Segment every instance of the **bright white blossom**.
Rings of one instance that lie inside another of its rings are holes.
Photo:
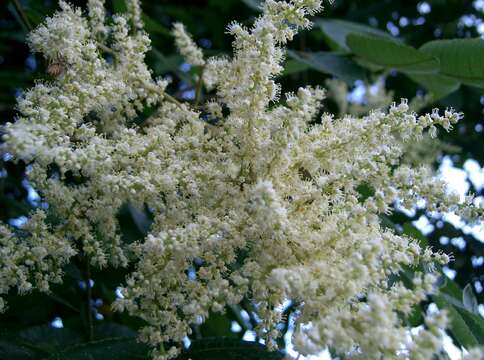
[[[0,295],[15,287],[23,293],[34,287],[48,292],[49,283],[61,281],[62,267],[76,253],[88,258],[93,266],[126,266],[131,260],[136,264],[115,306],[147,321],[139,337],[153,346],[155,360],[177,355],[179,348],[164,349],[163,343],[181,341],[198,321],[246,298],[256,304],[260,320],[256,332],[274,349],[278,323],[283,317],[280,305],[290,298],[298,308],[293,342],[301,353],[315,354],[329,346],[349,358],[426,359],[441,349],[441,330],[446,324],[445,312],[427,317],[425,330],[410,338],[402,317],[433,291],[434,274],[416,274],[412,288],[388,278],[420,263],[448,263],[448,256],[420,248],[416,241],[382,225],[381,216],[392,211],[396,200],[408,207],[424,198],[431,211],[456,211],[471,220],[482,215],[469,198],[462,204],[426,166],[413,167],[405,159],[408,147],[437,125],[449,130],[463,115],[450,110],[417,116],[405,100],[396,103],[373,101],[375,109],[357,109],[337,117],[324,112],[325,90],[306,87],[282,97],[275,77],[281,73],[286,44],[298,30],[312,26],[307,17],[321,10],[321,0],[265,1],[262,14],[249,29],[235,22],[227,29],[234,37],[234,56],[205,59],[181,24],[174,25],[175,44],[192,65],[204,65],[203,81],[217,96],[204,106],[214,122],[208,122],[198,108],[165,95],[166,81],[153,79],[143,59],[151,43],[142,29],[139,3],[131,0],[127,17],[116,15],[106,22],[102,1],[90,0],[87,20],[80,11],[61,1],[61,10],[34,31],[29,38],[33,50],[62,65],[63,70],[52,82],[39,82],[18,101],[19,119],[5,127],[3,150],[33,165],[28,177],[42,195],[57,220],[51,223],[43,210],[36,211],[18,234],[3,225],[0,229]],[[117,213],[127,203],[136,208],[147,207],[155,219],[145,238],[133,244],[122,243]],[[157,110],[139,126],[134,122],[147,105]],[[364,198],[358,190],[364,185],[371,193]]]
[[[105,37],[108,30],[104,23],[105,21],[105,6],[103,0],[88,0],[88,14],[90,26],[91,30],[96,34],[101,37]]]

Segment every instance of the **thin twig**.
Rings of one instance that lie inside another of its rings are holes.
[[[18,0],[13,0],[14,4],[24,21],[29,31],[32,31],[33,29],[33,28],[24,11],[21,5]]]
[[[98,43],[99,48],[100,48],[104,51],[114,56],[115,54],[115,52],[110,48],[103,44],[99,42]]]
[[[87,256],[86,267],[86,278],[87,300],[87,313],[88,329],[88,333],[89,341],[93,341],[94,337],[93,321],[92,314],[92,299],[91,280],[90,261],[88,257]]]
[[[164,93],[163,96],[169,101],[178,105],[179,106],[180,106],[183,104],[175,98],[170,95],[166,93]]]
[[[196,86],[196,90],[195,101],[194,105],[196,106],[199,104],[201,96],[203,80],[203,77],[204,67],[202,67],[200,73]]]

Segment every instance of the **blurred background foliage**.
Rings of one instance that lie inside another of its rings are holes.
[[[384,80],[385,89],[393,92],[395,99],[431,94],[423,110],[452,107],[466,114],[465,118],[453,132],[438,134],[447,145],[433,164],[463,192],[467,190],[479,196],[483,196],[484,180],[484,94],[484,21],[484,0],[337,0],[315,19],[313,30],[299,34],[290,45],[285,71],[280,78],[284,92],[294,90],[303,84],[324,85],[327,79],[336,78],[348,83],[350,103],[365,104],[370,89],[364,85]],[[8,296],[9,310],[0,316],[0,359],[146,359],[147,348],[135,342],[136,330],[144,324],[141,320],[111,311],[110,305],[119,294],[116,289],[123,281],[128,269],[95,271],[87,279],[75,260],[65,268],[65,283],[54,287],[51,294],[34,293],[23,297],[12,294]],[[468,225],[450,215],[438,216],[426,214],[424,209],[416,207],[410,211],[397,211],[384,220],[386,224],[437,249],[453,254],[454,260],[444,271],[441,294],[432,299],[438,306],[447,308],[452,316],[450,334],[457,346],[473,346],[484,342],[484,326],[482,320],[484,296],[484,231]],[[152,48],[147,59],[155,76],[166,76],[172,79],[169,91],[179,99],[193,101],[195,94],[195,71],[176,53],[169,30],[175,20],[183,22],[207,55],[231,54],[231,40],[225,33],[226,25],[233,19],[249,25],[258,13],[259,0],[161,0],[143,2],[144,22],[152,40]],[[15,99],[37,79],[48,79],[45,62],[37,55],[31,53],[25,41],[28,31],[57,9],[57,2],[52,0],[5,0],[0,3],[0,124],[15,120]],[[214,314],[202,325],[193,327],[190,350],[180,358],[204,359],[279,359],[283,353],[267,353],[262,345],[241,340],[257,340],[252,330],[258,323],[256,307],[247,298],[242,304],[227,309],[226,315]],[[19,227],[33,208],[43,205],[41,197],[24,178],[28,164],[12,162],[10,154],[2,154],[0,161],[0,220]],[[127,206],[119,215],[125,242],[142,239],[151,221],[144,212]],[[283,332],[291,331],[292,304],[288,302],[285,311],[288,317],[280,326]],[[107,0],[110,13],[125,11],[124,0]],[[94,341],[86,344],[89,313],[95,318]],[[428,304],[422,304],[409,322],[418,325]],[[328,100],[325,111],[337,112],[336,105]],[[427,43],[444,39],[462,39],[457,42]],[[85,0],[72,0],[74,4],[85,8]],[[279,339],[282,348],[290,349],[284,338]],[[86,302],[88,291],[92,301]]]

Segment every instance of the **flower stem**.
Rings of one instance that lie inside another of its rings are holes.
[[[195,105],[196,106],[198,105],[201,99],[202,87],[203,81],[203,77],[204,67],[202,67],[196,86]]]
[[[87,314],[88,332],[88,337],[89,341],[93,341],[94,339],[93,317],[92,316],[92,297],[91,280],[90,261],[89,257],[86,256],[86,282],[87,304],[87,309],[86,316]]]

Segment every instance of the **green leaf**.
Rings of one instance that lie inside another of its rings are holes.
[[[428,245],[428,240],[426,236],[422,234],[422,232],[414,226],[411,222],[406,222],[408,223],[403,224],[403,234],[404,234],[417,240],[419,244],[423,247],[427,247]]]
[[[446,295],[442,295],[450,301],[457,310],[464,320],[478,341],[480,345],[484,345],[484,320],[479,313],[475,313],[468,311],[462,303]]]
[[[434,100],[440,99],[450,94],[459,89],[460,85],[460,82],[453,78],[444,75],[438,74],[407,74],[412,80],[421,85],[433,95]]]
[[[462,302],[466,310],[470,311],[470,312],[475,314],[479,314],[478,307],[478,302],[472,288],[472,284],[467,284],[464,289],[463,291]]]
[[[118,14],[119,13],[123,13],[127,12],[127,8],[125,0],[113,0],[112,3],[114,13]]]
[[[359,195],[358,199],[360,203],[362,203],[367,199],[375,194],[375,190],[372,186],[367,183],[361,183],[356,189]]]
[[[332,52],[305,52],[288,50],[288,55],[293,59],[305,64],[318,71],[335,76],[352,85],[357,80],[366,79],[366,74],[364,69],[352,61],[348,57]]]
[[[480,315],[474,314],[460,307],[456,307],[457,310],[463,318],[477,340],[480,345],[484,345],[484,319]]]
[[[157,75],[161,75],[170,72],[174,73],[178,77],[182,80],[188,83],[193,83],[193,79],[190,78],[189,74],[183,72],[179,70],[180,65],[184,62],[183,57],[177,54],[165,55],[158,50],[154,48],[152,48],[149,54],[153,56],[154,63],[153,65],[153,69]]]
[[[455,78],[468,85],[480,87],[484,87],[484,40],[477,38],[473,39],[464,39],[442,40],[437,40],[426,43],[420,49],[422,52],[440,59],[440,70],[442,74]]]
[[[287,60],[284,66],[284,70],[281,76],[286,76],[294,74],[305,71],[310,67],[308,64],[300,62],[296,60]]]
[[[16,21],[20,24],[24,33],[28,33],[29,31],[29,24],[26,23],[24,18],[19,13],[16,7],[14,6],[12,2],[10,2],[7,7],[7,8],[14,17]]]
[[[416,327],[423,324],[424,320],[422,308],[419,306],[415,306],[412,310],[412,311],[406,319],[406,322],[409,326]]]
[[[136,208],[131,205],[128,205],[128,209],[137,228],[141,234],[146,235],[149,231],[153,222],[153,218],[152,220],[148,215],[147,212]]]
[[[349,52],[350,50],[346,42],[347,35],[351,33],[366,34],[373,34],[391,40],[396,40],[388,33],[363,24],[341,20],[333,19],[317,19],[315,22],[321,29],[330,42],[334,49],[335,48]]]
[[[187,360],[189,359],[196,360],[280,360],[284,358],[284,354],[279,351],[269,352],[265,346],[259,343],[225,338],[209,338],[201,340],[194,340],[191,345],[188,351],[181,354],[177,359],[180,360]]]
[[[242,2],[246,4],[246,5],[254,10],[259,11],[261,11],[262,7],[262,1],[260,0],[242,0]]]
[[[444,294],[439,295],[434,295],[433,299],[440,309],[445,309],[450,317],[449,330],[451,334],[459,343],[461,345],[467,348],[477,346],[479,343],[472,331],[457,309],[455,303],[451,298]]]
[[[0,339],[0,352],[3,360],[36,360],[41,358],[45,353],[39,350],[33,349],[28,345],[21,343],[19,343],[11,339]]]
[[[229,304],[227,313],[228,317],[235,321],[241,326],[244,331],[243,332],[247,331],[252,329],[252,326],[249,320],[245,318],[241,315],[243,309],[240,305],[236,304],[237,305],[230,305]]]
[[[387,39],[383,37],[373,35],[352,33],[347,36],[347,43],[353,53],[362,58],[375,64],[388,68],[410,73],[436,73],[439,69],[439,60],[430,55],[424,53],[407,45],[397,42],[392,39]]]
[[[83,338],[83,334],[68,328],[55,328],[49,325],[39,325],[22,330],[17,333],[16,337],[25,343],[29,343],[42,350],[51,353],[71,345],[82,342]]]
[[[135,241],[143,239],[147,234],[150,228],[152,223],[152,219],[148,216],[146,212],[133,207],[129,204],[125,204],[120,210],[117,216],[120,226],[123,241],[127,243],[131,243]]]
[[[31,26],[34,28],[38,26],[45,18],[46,14],[43,13],[35,9],[31,8],[25,8],[24,10],[27,17],[30,22]]]
[[[84,336],[75,330],[64,328],[58,329],[46,324],[25,328],[19,331],[3,331],[0,335],[0,357],[2,360],[31,359],[42,359],[47,356],[66,347],[82,341]]]
[[[10,30],[6,30],[8,31],[0,31],[0,40],[2,40],[2,44],[5,41],[10,40],[22,43],[25,43],[25,34],[21,32],[14,32]],[[5,46],[6,49],[9,46]]]
[[[441,293],[444,293],[453,298],[458,299],[462,299],[462,292],[461,288],[457,285],[455,281],[448,279],[446,285],[442,288],[440,290]]]
[[[108,359],[125,360],[142,359],[147,360],[151,359],[148,355],[149,350],[147,346],[138,342],[132,338],[111,338],[73,346],[50,356],[47,360],[104,360]]]
[[[436,301],[437,305],[442,306],[447,309],[451,307],[455,310],[462,319],[473,336],[480,345],[484,345],[484,320],[479,313],[474,313],[468,310],[460,299],[464,299],[464,291],[462,291],[454,281],[448,279],[446,286],[440,289],[440,296],[441,305]],[[466,346],[462,342],[461,345]],[[436,296],[433,297],[435,301]],[[454,336],[454,333],[451,331]]]
[[[156,34],[163,35],[168,37],[172,37],[170,30],[169,30],[158,22],[154,20],[147,15],[146,14],[142,14],[142,19],[146,31],[152,34]]]
[[[206,321],[201,325],[200,330],[203,337],[226,337],[224,336],[233,337],[239,337],[231,331],[231,321],[226,315],[218,313],[211,313]]]
[[[137,337],[138,333],[134,330],[127,326],[117,323],[109,321],[100,321],[95,323],[94,330],[94,335],[95,339],[100,339],[118,337],[135,339]]]

